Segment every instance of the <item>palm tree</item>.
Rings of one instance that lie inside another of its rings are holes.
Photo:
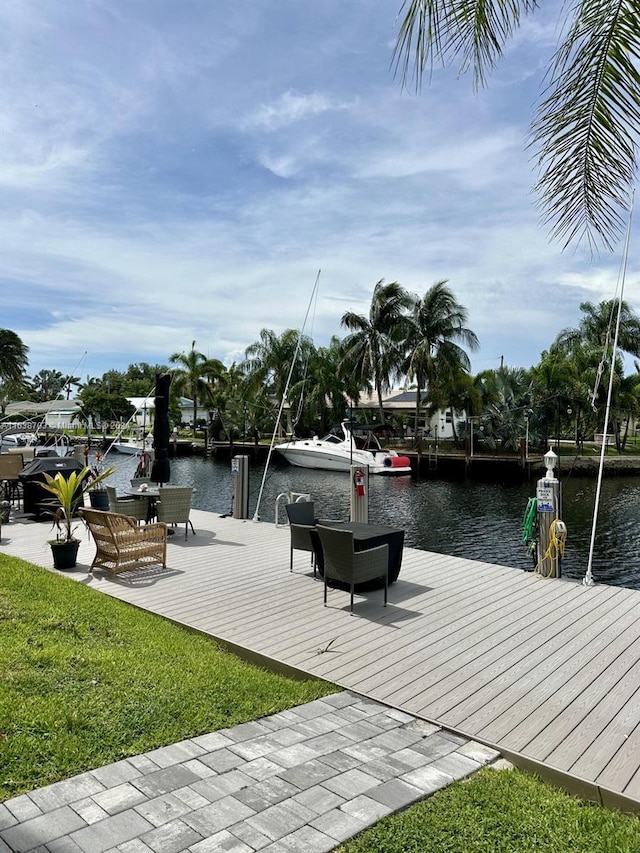
[[[284,397],[288,378],[291,373],[291,382],[288,393],[290,406],[288,413],[289,421],[287,428],[290,433],[293,429],[292,411],[297,412],[301,405],[300,396],[303,392],[302,381],[306,374],[306,366],[314,349],[312,340],[306,336],[301,337],[298,331],[291,329],[286,330],[279,336],[272,330],[264,328],[260,333],[260,339],[245,349],[245,360],[242,367],[256,393],[265,390],[280,404]]]
[[[28,364],[28,355],[29,347],[25,345],[17,334],[11,330],[5,329],[0,329],[0,382],[15,383],[21,383],[24,379],[26,368]]]
[[[193,400],[193,415],[192,434],[195,439],[196,434],[198,405],[199,401],[207,401],[211,399],[213,389],[209,380],[216,380],[224,373],[225,367],[218,359],[209,359],[202,353],[195,350],[196,341],[194,340],[188,353],[181,352],[172,354],[169,359],[170,363],[178,366],[172,369],[173,382],[176,392],[181,393]]]
[[[483,372],[476,377],[476,386],[484,396],[481,428],[484,442],[487,447],[494,448],[499,445],[507,450],[517,451],[526,429],[526,419],[531,408],[532,381],[527,371],[521,368],[502,367],[497,370]]]
[[[368,316],[349,311],[343,314],[340,324],[351,332],[343,341],[344,355],[341,367],[355,376],[358,390],[369,390],[373,384],[377,395],[381,423],[385,423],[382,401],[382,392],[391,388],[391,378],[399,375],[402,356],[401,343],[406,333],[407,311],[412,303],[411,297],[397,281],[385,285],[382,279],[375,284]]]
[[[66,399],[69,400],[71,392],[72,386],[75,386],[79,391],[82,387],[81,377],[73,376],[67,376],[65,380],[64,390],[66,394]]]
[[[596,347],[603,353],[606,347],[611,345],[613,339],[615,322],[618,308],[618,300],[605,300],[596,305],[590,302],[585,302],[580,305],[583,316],[577,328],[564,329],[558,335],[556,339],[557,344],[567,351],[577,344],[588,344]],[[640,320],[630,308],[628,304],[623,300],[620,306],[620,323],[617,349],[640,358]]]
[[[468,371],[470,367],[470,360],[465,350],[456,342],[460,341],[474,351],[479,345],[477,337],[473,331],[466,327],[468,312],[454,297],[444,279],[435,283],[422,298],[415,297],[406,340],[406,356],[404,371],[409,379],[416,383],[415,435],[417,434],[423,391],[435,390],[449,379],[453,380],[461,368]]]
[[[42,369],[32,378],[31,383],[36,402],[45,402],[60,398],[60,395],[65,385],[65,376],[59,371],[56,370]]]
[[[625,377],[621,380],[616,402],[616,406],[613,413],[614,434],[618,451],[625,450],[631,424],[640,417],[640,364],[635,362],[635,372]]]
[[[306,425],[315,428],[319,433],[324,433],[330,428],[331,424],[343,419],[346,413],[347,399],[345,392],[349,395],[349,377],[342,374],[340,368],[343,357],[342,341],[336,336],[332,336],[328,347],[319,347],[311,357],[308,370],[305,413]]]
[[[620,310],[620,322],[618,338],[618,349],[620,353],[627,353],[636,357],[640,357],[640,320],[624,301],[608,300],[595,305],[588,301],[580,305],[583,315],[577,327],[564,329],[560,332],[551,348],[552,353],[558,354],[572,364],[575,376],[574,397],[578,388],[582,389],[581,399],[585,402],[592,397],[592,405],[584,413],[584,425],[590,432],[598,431],[599,427],[594,421],[593,408],[598,410],[598,418],[601,423],[606,403],[606,380],[602,381],[602,367],[611,365],[611,348],[615,332],[614,328],[619,306]],[[612,391],[614,408],[623,402],[616,399],[624,387],[629,387],[624,378],[624,367],[622,358],[618,357],[613,365],[614,373]]]
[[[453,371],[447,371],[447,375],[443,376],[437,372],[435,377],[436,387],[430,390],[428,404],[426,408],[427,418],[441,410],[448,408],[450,413],[453,438],[454,442],[458,443],[458,436],[456,426],[456,413],[464,413],[468,417],[476,417],[482,413],[482,398],[472,376],[462,365],[454,366]]]
[[[545,223],[551,227],[551,237],[562,239],[565,245],[585,239],[593,246],[598,242],[609,249],[624,229],[625,214],[629,211],[637,163],[640,126],[640,63],[640,8],[638,0],[579,0],[565,7],[564,39],[553,56],[546,79],[548,83],[533,124],[531,145],[536,149],[540,176],[536,186]],[[479,3],[472,0],[404,0],[401,10],[407,10],[397,37],[394,59],[405,83],[412,73],[419,89],[423,75],[437,62],[459,61],[462,73],[473,68],[476,88],[485,84],[487,73],[496,65],[507,42],[514,36],[523,18],[537,8],[535,0]]]

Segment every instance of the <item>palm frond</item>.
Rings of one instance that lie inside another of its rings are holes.
[[[502,55],[504,45],[519,25],[522,17],[534,10],[537,4],[534,0],[443,0],[405,0],[399,14],[406,10],[398,34],[392,60],[395,73],[401,72],[403,86],[412,79],[416,90],[420,89],[423,76],[427,68],[430,74],[435,63],[445,64],[453,60],[458,61],[461,74],[473,69],[475,88],[484,86],[487,75]]]
[[[575,16],[564,41],[556,52],[545,97],[540,105],[532,129],[531,145],[538,150],[537,165],[541,175],[536,185],[545,224],[551,227],[551,237],[564,241],[564,247],[573,242],[587,241],[592,250],[600,243],[610,250],[625,228],[624,214],[630,207],[631,189],[636,171],[640,120],[640,0],[583,0],[575,5]]]

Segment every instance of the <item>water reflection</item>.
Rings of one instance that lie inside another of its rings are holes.
[[[406,544],[413,547],[524,569],[532,569],[532,558],[521,542],[522,520],[528,498],[535,494],[535,482],[501,484],[400,477],[371,477],[369,483],[369,516],[372,521],[405,527]],[[603,481],[592,572],[595,580],[640,588],[640,478],[614,477]],[[318,515],[348,518],[349,508],[348,474],[307,470],[277,463],[271,465],[266,477],[259,512],[262,521],[274,521],[276,495],[290,491],[310,493],[317,506]],[[568,577],[583,578],[587,567],[596,484],[595,479],[571,478],[563,482],[563,518],[568,528],[568,540],[562,571]],[[171,483],[195,486],[194,507],[223,514],[231,512],[233,487],[229,463],[197,457],[184,457],[171,461]],[[109,462],[118,466],[112,482],[119,488],[127,487],[137,465],[134,459],[110,454]],[[250,517],[254,516],[263,474],[262,465],[250,469]]]

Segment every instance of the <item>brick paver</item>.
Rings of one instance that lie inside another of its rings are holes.
[[[495,751],[406,714],[345,691],[266,718],[163,747],[65,780],[0,804],[0,853],[243,853],[291,851],[299,853],[326,853],[384,816],[405,807],[501,758]]]

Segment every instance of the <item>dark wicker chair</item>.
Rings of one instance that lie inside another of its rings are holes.
[[[327,591],[328,581],[335,580],[350,586],[350,612],[353,616],[354,587],[358,584],[384,577],[384,606],[387,606],[388,578],[388,545],[382,545],[367,550],[355,551],[352,531],[323,526],[319,524],[316,529],[322,545],[324,560],[324,605],[327,606]]]
[[[309,501],[299,501],[301,502],[287,504],[285,507],[289,521],[290,531],[290,571],[293,572],[293,550],[299,550],[311,552],[311,562],[315,579],[317,575],[317,570],[315,550],[311,532],[315,530],[315,524],[314,503]]]

